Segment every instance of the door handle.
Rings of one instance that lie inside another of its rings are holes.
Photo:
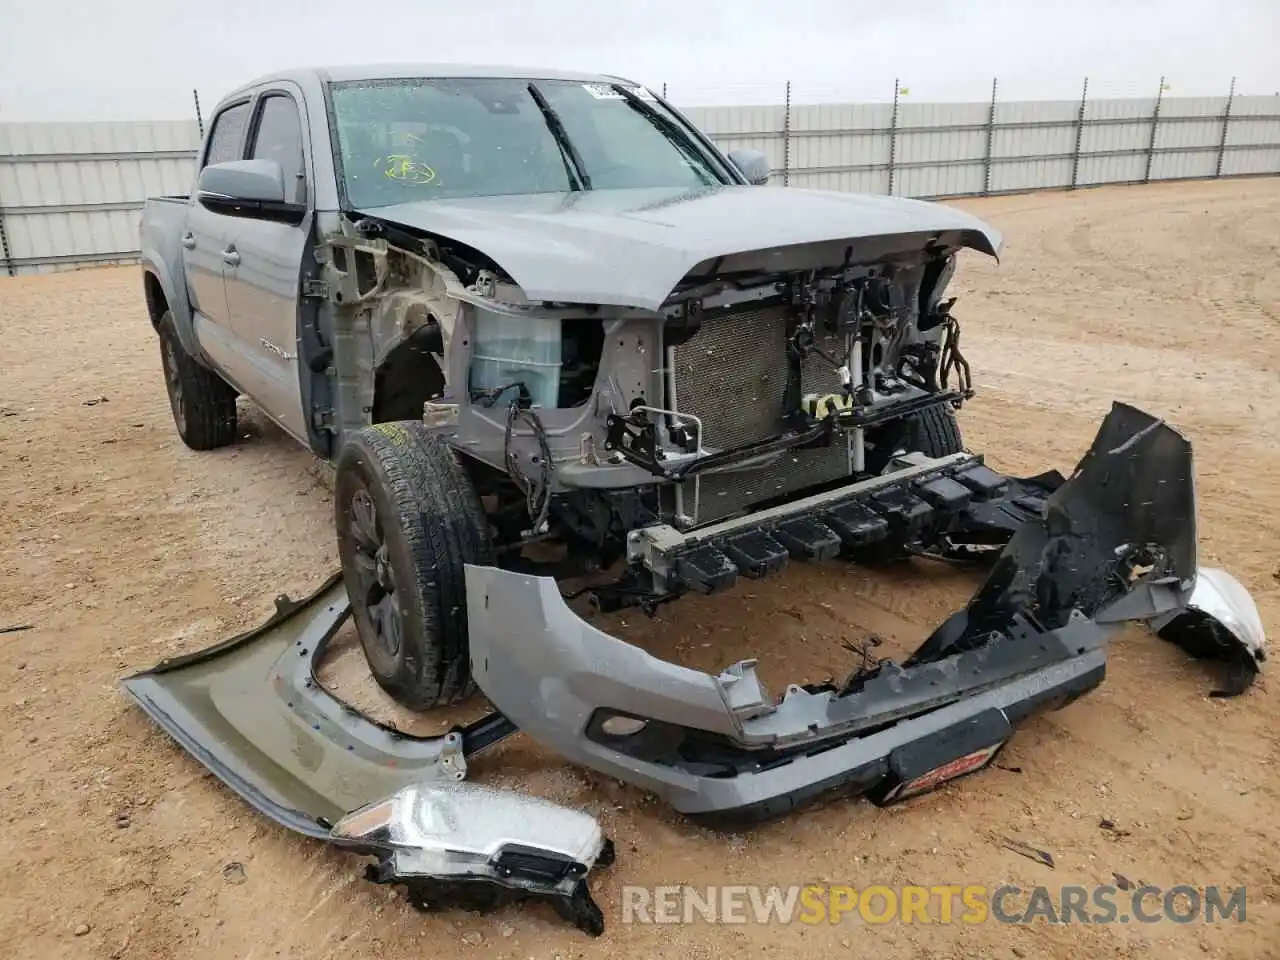
[[[181,243],[183,247],[189,250],[195,248],[196,244],[195,237],[191,232],[186,232],[181,238]]]
[[[227,247],[222,253],[222,259],[227,265],[236,266],[240,264],[241,260],[240,254],[236,251],[234,247]]]

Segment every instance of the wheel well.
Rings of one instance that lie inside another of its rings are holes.
[[[439,396],[445,388],[445,376],[436,357],[444,352],[439,326],[429,322],[415,331],[391,350],[376,372],[372,423],[402,420],[422,420],[424,402]]]
[[[168,308],[168,305],[159,280],[153,272],[144,272],[144,287],[146,303],[151,321],[154,327],[158,325],[160,319]]]

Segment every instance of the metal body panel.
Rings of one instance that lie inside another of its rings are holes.
[[[594,936],[603,931],[604,919],[586,884],[591,869],[613,862],[613,847],[593,817],[546,800],[461,782],[466,773],[465,756],[515,731],[506,719],[496,715],[435,738],[416,738],[376,723],[325,692],[314,676],[314,666],[351,610],[339,575],[334,575],[308,599],[296,603],[280,597],[276,615],[263,626],[210,649],[161,664],[123,681],[126,692],[176,741],[258,811],[297,833],[379,858],[366,872],[367,880],[405,885],[414,904],[423,908],[460,904],[478,910],[525,898],[549,901],[563,917]]]
[[[236,225],[234,246],[241,259],[237,265],[226,267],[225,278],[231,327],[239,344],[243,363],[231,372],[240,386],[273,420],[302,443],[308,445],[308,418],[302,404],[298,334],[301,275],[304,258],[310,249],[313,215],[309,214],[301,225],[246,219]]]
[[[283,599],[274,618],[259,628],[191,656],[168,661],[123,681],[124,689],[161,726],[252,805],[276,821],[307,835],[327,838],[330,827],[354,808],[387,797],[403,787],[427,779],[462,780],[466,773],[462,735],[456,732],[435,738],[415,738],[375,723],[326,693],[314,677],[313,667],[349,612],[341,577],[333,576],[312,596],[296,604]]]
[[[606,304],[658,310],[678,282],[696,267],[721,257],[748,255],[753,267],[783,266],[805,248],[822,249],[828,263],[842,261],[845,245],[858,242],[896,244],[915,252],[935,237],[942,244],[974,248],[995,256],[1002,240],[994,228],[957,209],[921,201],[767,187],[727,186],[697,191],[639,189],[440,200],[388,205],[363,212],[460,242],[488,254],[517,283],[530,300]]]
[[[187,203],[178,242],[183,248],[181,255],[187,298],[193,310],[230,331],[232,327],[226,293],[224,252],[234,243],[234,236],[241,224],[237,219],[217,214],[195,203]]]
[[[179,340],[188,354],[194,357],[206,359],[194,330],[194,318],[186,283],[185,267],[182,256],[183,248],[174,239],[184,233],[188,201],[177,198],[165,198],[151,202],[149,215],[140,232],[142,269],[158,282],[165,303],[173,316]]]

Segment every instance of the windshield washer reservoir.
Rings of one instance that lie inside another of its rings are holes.
[[[471,365],[471,387],[475,390],[495,390],[517,383],[524,383],[534,406],[556,407],[558,397],[562,351],[562,319],[506,315],[479,309],[476,319],[475,339]],[[504,403],[512,399],[504,395]]]

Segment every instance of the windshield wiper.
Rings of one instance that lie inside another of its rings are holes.
[[[581,158],[569,137],[561,119],[534,83],[530,82],[527,89],[543,116],[546,124],[559,148],[566,172],[569,178],[571,190],[592,190],[591,182]]]
[[[629,106],[646,118],[674,146],[696,165],[695,171],[709,185],[716,182],[725,183],[724,179],[714,173],[701,147],[673,120],[656,109],[632,91],[620,84],[610,84],[612,90],[619,94]]]

